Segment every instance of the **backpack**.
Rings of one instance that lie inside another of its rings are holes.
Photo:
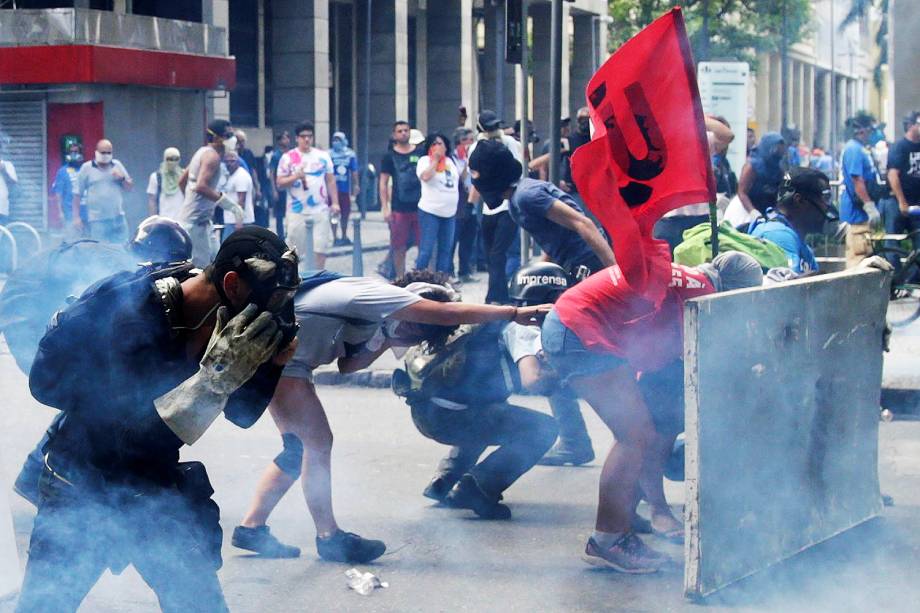
[[[746,253],[756,259],[765,270],[777,267],[784,267],[788,265],[788,258],[784,251],[777,245],[768,241],[750,236],[737,230],[729,222],[724,222],[718,227],[719,245],[719,252],[736,251]],[[707,222],[688,229],[683,233],[683,242],[674,249],[674,262],[686,266],[695,266],[711,260],[712,253],[711,242],[711,224]]]
[[[72,304],[55,313],[44,336],[41,340],[30,372],[29,385],[33,396],[41,403],[62,410],[69,410],[75,391],[85,388],[86,369],[75,368],[75,355],[91,363],[94,358],[93,349],[107,346],[112,340],[105,337],[112,334],[111,325],[115,318],[136,307],[140,299],[149,294],[155,280],[173,277],[180,281],[189,278],[192,267],[191,262],[160,268],[144,267],[136,271],[118,272],[92,285]]]

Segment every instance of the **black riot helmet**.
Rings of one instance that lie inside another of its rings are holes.
[[[554,303],[558,298],[570,285],[568,273],[560,266],[549,262],[542,262],[522,267],[515,272],[509,283],[509,296],[514,303],[519,306],[524,306]]]
[[[143,220],[138,226],[134,237],[128,245],[132,253],[143,261],[157,264],[188,261],[192,254],[192,244],[189,234],[175,221],[162,216],[154,215]]]

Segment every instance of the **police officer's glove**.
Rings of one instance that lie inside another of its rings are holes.
[[[281,340],[281,333],[269,312],[263,312],[257,316],[257,307],[251,304],[230,320],[226,307],[221,307],[218,311],[215,327],[197,372],[177,387],[153,401],[157,412],[169,428],[185,443],[191,445],[199,438],[222,411],[230,395],[251,378],[259,367],[273,356]]]
[[[874,202],[863,202],[863,211],[868,215],[868,223],[873,232],[882,228],[882,221],[881,216]]]

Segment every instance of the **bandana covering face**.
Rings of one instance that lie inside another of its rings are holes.
[[[173,157],[179,157],[180,153],[178,149],[171,147],[165,150],[163,156],[163,161],[160,166],[159,171],[161,178],[161,190],[162,194],[169,196],[173,195],[179,191],[179,180],[184,170],[180,167],[178,162],[169,162],[166,158]]]

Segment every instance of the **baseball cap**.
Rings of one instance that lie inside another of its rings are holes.
[[[502,122],[495,111],[485,109],[480,112],[477,124],[477,129],[481,132],[489,132],[501,128]]]

